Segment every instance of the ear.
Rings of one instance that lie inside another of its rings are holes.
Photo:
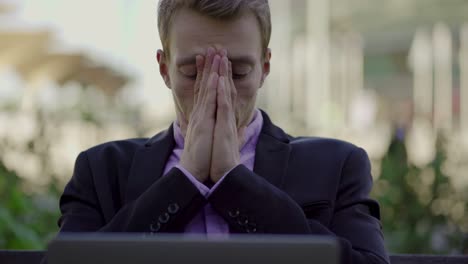
[[[269,48],[268,47],[266,53],[264,56],[264,60],[262,66],[262,72],[261,83],[260,87],[262,87],[265,80],[268,75],[269,75],[270,71],[271,50],[270,48]]]
[[[156,57],[159,65],[159,71],[166,85],[169,89],[171,89],[169,71],[168,62],[166,56],[166,54],[160,48],[159,50],[158,48]]]

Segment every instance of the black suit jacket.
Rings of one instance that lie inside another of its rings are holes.
[[[83,152],[78,156],[72,178],[66,186],[60,201],[62,215],[59,221],[60,232],[143,232],[156,234],[162,232],[183,232],[185,226],[207,202],[227,221],[231,233],[308,234],[330,235],[339,238],[343,263],[389,263],[382,236],[378,203],[368,197],[372,184],[369,160],[365,151],[351,144],[336,140],[309,137],[293,138],[272,123],[263,111],[264,124],[258,141],[253,172],[241,164],[231,171],[207,201],[179,169],[173,168],[164,178],[162,173],[175,144],[171,127],[150,139],[136,139],[106,143]]]

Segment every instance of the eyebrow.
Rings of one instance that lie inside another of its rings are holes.
[[[252,56],[246,55],[241,55],[243,56],[228,57],[232,64],[246,64],[253,65],[255,64],[255,60]],[[188,65],[195,65],[196,63],[196,58],[195,60],[196,55],[191,55],[193,56],[183,57],[176,60],[176,64],[178,67]]]

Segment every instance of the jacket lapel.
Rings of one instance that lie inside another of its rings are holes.
[[[283,180],[286,173],[291,150],[291,146],[289,144],[289,139],[286,133],[281,129],[273,124],[265,112],[261,111],[264,121],[262,129],[257,143],[256,150],[254,168],[254,172],[267,180],[278,188],[282,188],[283,184]]]
[[[145,145],[139,149],[135,153],[127,182],[125,201],[126,203],[136,199],[153,183],[163,176],[165,166],[171,154],[175,144],[172,124],[168,129],[160,133],[147,141]]]

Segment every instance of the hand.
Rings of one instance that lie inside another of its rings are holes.
[[[212,157],[210,173],[211,180],[216,183],[218,181],[224,176],[224,174],[239,164],[240,164],[240,149],[243,139],[243,127],[238,134],[238,131],[235,110],[237,92],[236,91],[232,77],[232,67],[227,57],[227,53],[224,49],[221,53],[222,57],[219,72],[220,76],[218,80],[217,91],[217,100],[216,119],[214,131]]]
[[[200,55],[196,57],[197,76],[194,87],[194,106],[190,116],[185,137],[185,144],[183,152],[181,156],[180,165],[191,173],[199,182],[203,182],[208,179],[210,171],[212,156],[212,146],[215,123],[216,107],[216,99],[217,88],[219,81],[219,70],[221,58],[213,48],[209,48],[205,57]]]

